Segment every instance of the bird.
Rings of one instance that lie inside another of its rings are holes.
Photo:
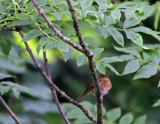
[[[106,74],[102,74],[98,76],[99,84],[99,86],[101,93],[102,96],[106,95],[112,87],[112,84],[109,78],[109,76],[107,72]],[[87,87],[84,92],[77,100],[81,100],[82,98],[88,94],[92,94],[92,95],[96,96],[96,92],[95,89],[94,84],[92,81]]]

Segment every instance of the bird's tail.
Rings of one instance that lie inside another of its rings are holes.
[[[78,101],[82,99],[87,93],[85,91],[81,96],[77,98]]]

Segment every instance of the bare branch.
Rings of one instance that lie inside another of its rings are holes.
[[[69,44],[76,49],[81,52],[84,53],[83,49],[78,45],[68,38],[61,34],[62,33],[58,30],[56,28],[50,20],[49,20],[44,12],[44,11],[39,5],[36,1],[37,0],[30,0],[32,1],[34,5],[42,16],[45,20],[50,28],[54,31],[55,35],[59,37],[60,39]]]
[[[95,66],[93,58],[94,56],[89,49],[86,44],[84,40],[80,31],[80,29],[77,18],[76,17],[75,11],[73,6],[70,0],[66,0],[69,7],[69,10],[72,16],[73,21],[73,25],[75,29],[76,33],[77,38],[78,37],[80,45],[81,45],[84,50],[85,53],[84,53],[88,58],[90,68],[91,72],[94,82],[96,91],[97,101],[97,122],[98,124],[102,124],[103,122],[103,98],[101,94],[100,89],[98,83],[99,85],[98,77],[97,75]]]
[[[55,101],[60,113],[64,120],[65,120],[66,124],[71,124],[67,118],[62,108],[61,107],[61,106],[58,99],[57,94],[55,90],[56,89],[52,89],[52,93],[54,97]],[[46,54],[46,52],[47,51],[43,52],[43,56],[45,68],[46,70],[47,75],[51,80],[51,76],[48,66],[48,62]],[[43,46],[43,50],[45,47],[46,46]]]
[[[33,54],[27,42],[25,42],[25,45],[27,50],[31,57],[34,62],[34,63],[37,68],[47,81],[50,86],[51,89],[55,89],[58,93],[68,101],[81,109],[88,118],[95,123],[97,122],[93,115],[79,103],[74,100],[67,95],[54,84],[50,77],[48,77],[46,73],[41,67],[37,60]],[[24,35],[22,31],[20,29],[19,32],[22,38],[24,37]]]
[[[20,120],[18,118],[14,113],[3,99],[0,95],[0,101],[8,112],[15,121],[17,124],[21,124]]]

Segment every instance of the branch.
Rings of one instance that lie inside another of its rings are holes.
[[[103,124],[103,98],[101,94],[100,89],[98,83],[99,85],[98,77],[97,75],[95,66],[94,61],[94,56],[89,49],[86,44],[84,40],[80,31],[80,30],[77,18],[76,17],[75,11],[73,6],[70,0],[66,0],[69,7],[69,10],[72,16],[73,21],[73,25],[75,29],[76,33],[77,38],[78,37],[80,45],[81,45],[84,51],[84,53],[88,58],[90,68],[91,72],[93,78],[96,91],[97,101],[97,123],[99,124]]]
[[[97,122],[93,115],[79,103],[74,100],[67,95],[54,84],[50,77],[48,77],[46,73],[41,67],[37,60],[33,54],[27,42],[25,42],[25,44],[26,48],[32,59],[35,65],[40,72],[47,81],[50,86],[51,90],[54,89],[63,97],[68,101],[81,109],[86,116],[92,121],[95,123]],[[19,32],[22,38],[24,37],[24,35],[22,31],[20,29]]]
[[[3,99],[0,95],[0,101],[8,112],[15,121],[17,124],[21,124],[20,120],[18,118],[13,112]]]
[[[61,107],[61,106],[58,99],[57,94],[55,90],[56,89],[52,89],[52,93],[54,97],[55,101],[60,113],[66,123],[67,124],[71,124],[67,118],[62,108]],[[46,50],[44,53],[43,51],[43,56],[45,68],[47,75],[51,80],[51,76],[48,66],[48,62],[46,54]],[[46,46],[43,46],[43,50],[45,47]]]
[[[78,45],[68,38],[61,34],[62,33],[58,30],[56,28],[50,20],[49,20],[44,12],[44,11],[39,5],[36,1],[37,0],[31,0],[34,5],[38,11],[45,20],[50,28],[54,31],[55,35],[57,36],[63,41],[69,44],[76,49],[81,52],[84,53],[84,50]]]

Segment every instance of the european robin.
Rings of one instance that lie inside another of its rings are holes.
[[[98,78],[99,82],[99,86],[101,91],[102,96],[106,95],[108,93],[112,86],[111,82],[107,73],[105,75],[103,74],[99,75]],[[77,100],[81,100],[85,95],[90,94],[94,95],[95,97],[96,94],[94,86],[94,84],[92,81],[88,86],[84,92]]]

